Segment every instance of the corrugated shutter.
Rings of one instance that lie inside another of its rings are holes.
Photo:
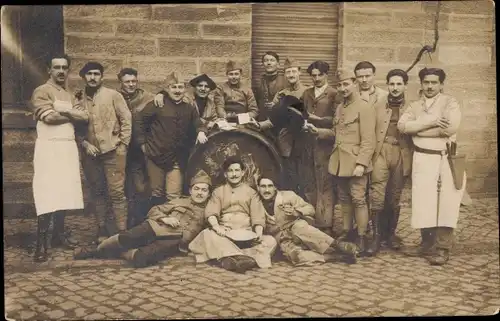
[[[280,56],[281,64],[286,57],[291,57],[299,61],[302,67],[301,80],[304,84],[311,85],[311,80],[305,69],[315,60],[323,60],[330,64],[329,82],[333,82],[333,74],[337,67],[338,43],[338,3],[310,3],[304,2],[302,3],[261,3],[253,4],[252,19],[252,84],[255,89],[260,85],[260,79],[264,71],[261,62],[261,57],[264,52],[269,50],[277,52]]]

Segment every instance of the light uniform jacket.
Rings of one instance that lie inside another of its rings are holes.
[[[100,152],[99,154],[103,154],[116,149],[119,143],[128,146],[131,140],[132,128],[132,115],[122,94],[113,89],[102,86],[97,90],[93,98],[88,97],[83,89],[80,93],[82,98],[81,103],[89,114],[89,122],[87,128],[76,131],[81,134],[79,140],[81,142],[82,138],[98,148]]]
[[[380,154],[389,125],[392,114],[392,109],[388,106],[387,101],[380,101],[375,104],[376,116],[376,127],[375,131],[376,135],[376,144],[375,151],[372,158],[372,163],[373,165]],[[410,175],[411,171],[412,155],[412,142],[410,136],[398,132],[399,134],[398,140],[403,162],[403,175],[406,176]],[[399,112],[400,118],[408,107],[408,103],[405,103],[401,108]]]
[[[189,242],[196,237],[203,228],[205,220],[204,219],[204,206],[193,203],[190,197],[182,197],[184,198],[175,199],[165,204],[155,206],[148,212],[147,220],[151,226],[156,236],[181,236],[185,242]],[[162,219],[169,217],[177,218],[180,223],[178,227],[172,227],[163,223]]]
[[[361,94],[361,91],[360,93],[361,99],[366,102],[371,106],[373,106],[378,103],[381,102],[387,101],[388,92],[387,91],[380,88],[381,87],[374,86],[375,90],[367,96],[366,94]]]
[[[216,105],[214,98],[215,93],[211,92],[207,97],[207,102],[204,110],[203,115],[200,115],[200,119],[204,125],[215,122],[219,118],[225,118],[225,112],[222,104]],[[199,108],[195,98],[195,94],[190,93],[185,95],[186,102],[187,102],[195,106],[199,114]]]
[[[414,151],[413,156],[412,181],[412,211],[411,224],[413,228],[424,228],[442,226],[455,228],[457,224],[461,200],[466,186],[465,182],[466,178],[464,173],[464,183],[461,190],[456,190],[446,155],[427,154]],[[447,117],[451,125],[447,129],[432,128],[412,136],[414,145],[422,148],[441,151],[445,151],[447,141],[456,140],[456,133],[460,125],[461,115],[459,104],[453,97],[443,94],[438,94],[432,104],[428,108],[423,97],[419,100],[411,103],[398,122],[398,129],[405,134],[408,123],[426,123],[441,116]],[[441,177],[441,187],[438,199],[438,177]],[[427,132],[437,132],[429,137],[422,137]]]
[[[325,134],[330,136],[334,131],[335,140],[335,144],[329,161],[328,172],[334,176],[345,177],[352,177],[355,168],[357,164],[364,165],[366,174],[372,170],[372,159],[376,144],[375,133],[376,116],[375,109],[359,98],[358,93],[353,93],[350,100],[347,104],[343,103],[338,106],[336,115],[333,121],[334,125],[334,130],[329,132],[320,132],[320,138]]]
[[[332,227],[333,211],[336,199],[332,177],[328,175],[328,162],[332,149],[334,141],[333,137],[317,137],[307,134],[303,134],[297,139],[296,144],[301,152],[301,157],[300,162],[303,169],[299,174],[300,181],[304,184],[304,193],[307,199],[316,209],[316,227]],[[329,85],[322,94],[315,98],[314,87],[304,90],[303,99],[304,106],[308,113],[320,117],[320,120],[313,120],[309,119],[308,121],[320,129],[331,129],[333,118],[335,114],[338,96],[336,90]]]
[[[303,219],[310,223],[314,222],[315,209],[312,205],[306,202],[300,197],[292,191],[278,191],[274,203],[274,215],[270,215],[266,213],[266,234],[274,235],[275,236],[283,230],[290,228],[298,219]],[[289,206],[295,209],[294,215],[288,215],[283,211],[284,206]]]

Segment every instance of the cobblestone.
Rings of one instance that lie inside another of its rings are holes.
[[[437,316],[456,315],[492,315],[500,306],[499,275],[498,209],[496,200],[474,200],[473,206],[463,208],[456,233],[456,243],[449,264],[442,267],[430,266],[423,258],[413,258],[383,249],[377,257],[360,259],[358,264],[328,263],[311,267],[294,268],[287,262],[276,260],[272,268],[240,275],[202,264],[195,266],[192,256],[174,258],[147,269],[135,269],[118,260],[101,260],[73,261],[71,252],[50,248],[51,261],[41,264],[33,264],[30,249],[15,243],[21,235],[29,237],[35,229],[34,220],[4,220],[5,305],[7,317],[21,320],[60,319],[64,320],[227,318],[293,317]],[[402,210],[398,232],[406,244],[415,245],[420,242],[419,232],[409,228],[409,209]],[[90,218],[71,216],[67,221],[77,239],[85,241]]]

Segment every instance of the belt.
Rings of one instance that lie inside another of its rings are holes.
[[[416,152],[428,154],[442,155],[446,155],[447,153],[447,151],[445,150],[434,150],[421,148],[415,145],[414,144],[414,149]]]
[[[399,145],[399,143],[398,139],[393,137],[387,136],[384,138],[384,142],[388,143],[392,145]]]

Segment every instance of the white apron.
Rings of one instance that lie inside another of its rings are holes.
[[[461,190],[457,190],[454,185],[451,171],[448,161],[447,156],[420,153],[415,151],[413,155],[412,182],[412,208],[411,225],[413,228],[446,227],[456,228],[459,215],[460,205],[466,184],[466,176],[464,172],[464,183]],[[441,188],[439,200],[439,212],[437,208],[438,204],[437,185],[439,174],[441,174]]]
[[[83,209],[84,206],[79,161],[79,156],[74,133],[74,128],[71,123],[67,123],[59,125],[48,125],[39,120],[37,123],[37,138],[35,143],[34,162],[33,192],[37,216],[40,215],[60,210]]]

